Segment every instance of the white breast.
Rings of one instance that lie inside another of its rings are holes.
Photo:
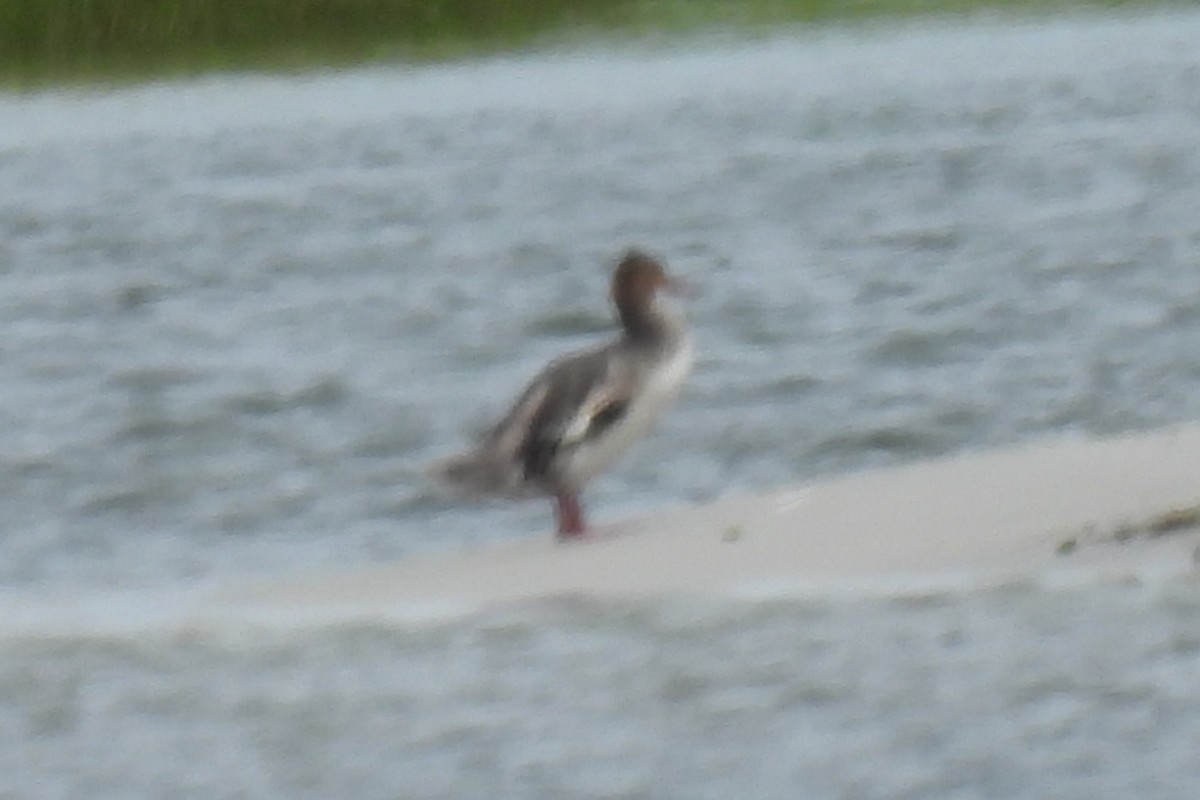
[[[574,450],[560,473],[568,484],[579,488],[613,463],[635,442],[644,436],[661,413],[674,400],[691,369],[693,361],[693,347],[689,339],[682,338],[667,359],[656,365],[643,386],[634,398],[624,416],[600,436]]]

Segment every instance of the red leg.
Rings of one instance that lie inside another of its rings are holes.
[[[574,539],[584,536],[585,530],[582,508],[577,494],[572,492],[560,491],[554,495],[556,506],[556,515],[558,524],[557,537],[560,541]]]

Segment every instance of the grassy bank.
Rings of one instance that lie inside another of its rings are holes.
[[[316,64],[404,57],[428,58],[443,54],[517,46],[540,33],[569,26],[576,20],[618,18],[630,0],[361,0],[0,0],[0,76],[11,82],[199,71],[227,68],[285,68]]]
[[[1093,2],[1086,0],[0,0],[0,81],[11,86],[58,80],[107,79],[237,68],[276,69],[397,59],[425,59],[519,48],[545,37],[585,28],[633,33],[690,29],[719,24],[763,24],[870,16],[952,12],[982,9],[1033,10],[1082,5],[1132,5],[1136,0]]]

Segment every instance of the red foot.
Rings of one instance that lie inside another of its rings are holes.
[[[554,497],[556,504],[556,516],[558,525],[557,538],[561,541],[578,539],[586,535],[586,530],[583,518],[583,512],[577,494],[569,492],[557,492]]]

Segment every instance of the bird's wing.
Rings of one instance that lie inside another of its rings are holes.
[[[536,479],[546,475],[556,454],[565,449],[575,447],[597,436],[617,422],[626,413],[636,384],[634,373],[619,359],[613,358],[613,348],[606,347],[575,355],[551,364],[526,391],[498,428],[505,443],[514,447],[513,453],[522,464],[526,477]]]

